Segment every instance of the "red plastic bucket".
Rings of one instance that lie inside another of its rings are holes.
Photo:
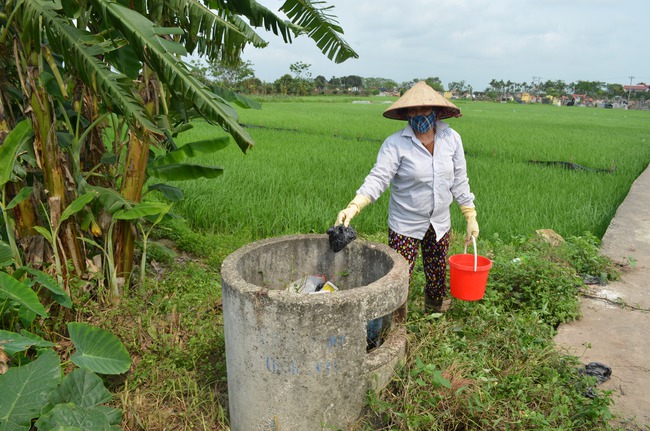
[[[453,255],[449,257],[450,273],[450,288],[452,296],[458,299],[468,301],[473,301],[482,299],[485,293],[489,270],[492,266],[491,260],[485,257],[477,255],[475,238],[472,237],[474,248],[474,254],[466,254],[466,248],[464,254]]]

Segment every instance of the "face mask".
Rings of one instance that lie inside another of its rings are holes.
[[[436,118],[436,114],[434,110],[428,115],[418,115],[414,117],[407,117],[408,123],[417,133],[422,134],[430,130],[435,124]]]

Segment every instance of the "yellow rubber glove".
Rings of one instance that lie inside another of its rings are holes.
[[[474,207],[460,206],[460,209],[466,221],[466,226],[467,232],[466,241],[470,241],[472,235],[475,238],[477,238],[479,234],[479,227],[476,218],[477,213]]]
[[[351,219],[357,215],[364,208],[371,202],[369,198],[363,195],[358,194],[349,204],[346,208],[339,212],[336,222],[336,226],[343,224],[345,227],[349,226]]]

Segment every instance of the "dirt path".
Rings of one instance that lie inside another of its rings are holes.
[[[565,349],[569,353],[580,357],[584,364],[594,361],[604,363],[612,368],[612,375],[610,380],[600,385],[599,388],[614,390],[614,405],[611,410],[619,417],[618,424],[623,424],[627,430],[650,430],[650,169],[647,169],[633,184],[626,198],[619,208],[603,239],[601,251],[615,261],[630,266],[630,270],[622,274],[621,280],[605,286],[592,287],[587,295],[583,297],[581,307],[583,315],[581,320],[560,326],[555,340],[559,348]]]

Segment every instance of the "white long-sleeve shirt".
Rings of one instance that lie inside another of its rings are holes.
[[[474,196],[470,190],[462,141],[459,134],[442,121],[437,121],[434,142],[434,152],[432,156],[417,138],[411,127],[407,125],[404,129],[393,134],[386,139],[379,150],[376,163],[356,193],[369,197],[372,202],[376,201],[387,188],[392,184],[388,215],[388,227],[401,235],[422,239],[431,224],[434,229],[438,240],[451,229],[450,205],[454,199],[460,205],[474,207]]]

